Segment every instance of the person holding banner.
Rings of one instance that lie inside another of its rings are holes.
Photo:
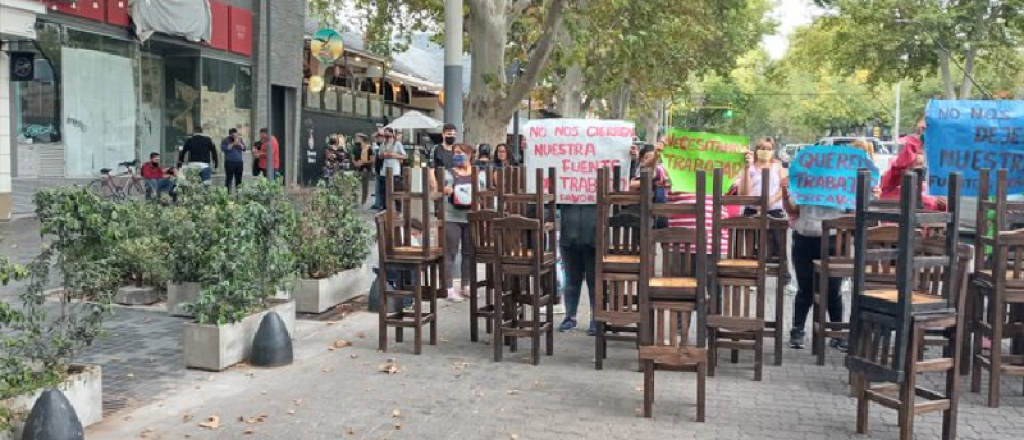
[[[468,214],[472,206],[473,182],[472,166],[474,153],[473,146],[466,144],[456,144],[452,150],[452,169],[445,171],[444,193],[447,197],[445,229],[445,258],[449,268],[454,268],[455,260],[461,248],[462,259],[460,268],[461,288],[456,290],[453,286],[454,272],[448,269],[444,280],[449,302],[460,302],[472,294],[469,284],[469,271],[474,270],[469,257],[472,244],[469,225]],[[486,185],[486,173],[481,173],[476,184],[483,189]]]
[[[748,152],[745,157],[747,169],[736,178],[738,194],[744,196],[759,196],[762,192],[762,170],[770,169],[769,190],[769,203],[768,216],[777,219],[786,219],[783,205],[782,182],[788,178],[788,173],[779,163],[773,160],[774,152],[774,145],[771,138],[763,138],[756,144],[754,152]],[[772,239],[770,251],[772,256],[778,255],[780,238],[777,234],[772,234]],[[758,207],[746,206],[742,214],[746,217],[752,217],[758,214]]]
[[[881,199],[886,200],[898,200],[901,193],[900,189],[903,175],[909,170],[925,169],[926,165],[923,130],[926,128],[924,118],[918,123],[915,135],[901,138],[904,147],[890,165],[889,169],[882,178],[881,191]],[[921,198],[925,209],[945,211],[946,202],[943,198],[928,195],[927,176],[921,184],[922,190]]]

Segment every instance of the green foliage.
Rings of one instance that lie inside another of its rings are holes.
[[[202,284],[202,293],[195,303],[185,305],[186,309],[195,314],[197,322],[223,324],[236,322],[264,307],[266,300],[281,290],[286,289],[297,272],[295,255],[291,248],[298,221],[297,214],[281,185],[260,177],[241,187],[236,198],[220,187],[196,186],[182,195],[182,203],[170,213],[173,220],[182,219],[183,223],[172,222],[170,233],[174,258],[193,258],[189,261],[176,261],[172,276],[178,280],[198,282]],[[180,239],[196,240],[190,243],[181,242]]]
[[[317,187],[311,192],[308,203],[305,207],[297,233],[294,237],[293,248],[297,258],[301,273],[304,278],[325,278],[342,271],[356,268],[361,265],[368,254],[372,236],[368,225],[355,210],[359,182],[355,175],[343,174],[327,182],[321,181]]]

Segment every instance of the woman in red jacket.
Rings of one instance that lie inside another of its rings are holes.
[[[926,122],[922,119],[917,126],[916,134],[912,136],[905,136],[899,140],[905,146],[890,165],[889,169],[883,176],[881,180],[881,200],[899,200],[902,178],[906,171],[914,169],[923,169],[926,165],[923,138],[923,133]],[[945,210],[946,203],[944,198],[927,195],[928,187],[927,180],[921,184],[922,190],[921,198],[926,209],[933,210]]]

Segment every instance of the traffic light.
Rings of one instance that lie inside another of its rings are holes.
[[[733,110],[731,109],[727,109],[726,111],[725,109],[724,115],[723,115],[725,119],[732,119],[733,117]]]

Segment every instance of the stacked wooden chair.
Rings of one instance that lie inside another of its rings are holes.
[[[960,174],[950,175],[949,212],[922,211],[918,206],[917,176],[910,172],[903,177],[899,211],[885,210],[868,207],[871,192],[870,173],[862,170],[858,176],[858,186],[850,344],[846,365],[852,375],[852,384],[858,401],[857,432],[863,434],[867,433],[869,403],[875,402],[899,412],[900,440],[912,440],[914,416],[942,410],[942,439],[949,440],[955,438],[959,390],[959,358],[963,341],[964,268],[970,260],[970,249],[958,246]],[[867,288],[868,262],[896,260],[895,288],[875,290]],[[898,246],[894,249],[871,247],[868,241],[868,226],[876,222],[899,224]],[[936,334],[936,329],[946,340],[944,352],[939,358],[925,358],[921,354],[927,334]],[[946,373],[945,390],[941,392],[917,386],[917,374],[926,373]],[[916,238],[918,224],[946,224],[946,234],[928,239]]]
[[[629,190],[628,183],[624,189],[620,170],[617,166],[611,173],[607,168],[598,169],[595,281],[596,288],[593,318],[596,324],[596,350],[595,369],[601,370],[607,354],[607,344],[609,340],[637,343],[637,329],[640,321],[639,286],[641,246],[640,190]]]
[[[535,193],[503,194],[501,200],[507,209],[511,204],[514,210],[534,210],[534,216],[508,215],[493,222],[493,231],[495,236],[496,270],[495,285],[499,286],[495,293],[494,334],[494,357],[497,362],[502,361],[506,338],[512,338],[508,342],[513,352],[517,350],[517,338],[528,338],[532,339],[531,358],[533,365],[539,365],[542,336],[546,338],[546,355],[553,355],[554,333],[554,305],[557,300],[557,290],[555,266],[556,230],[555,213],[557,197],[553,183],[545,190],[544,184],[545,178],[544,170],[538,169],[535,177],[536,189]],[[549,169],[546,178],[551,182],[555,182],[554,169]]]
[[[1012,212],[1024,211],[1024,202],[1009,202],[1007,172],[1004,168],[997,171],[995,199],[990,199],[990,170],[984,169],[980,174],[975,249],[976,255],[972,281],[974,294],[969,311],[972,322],[970,328],[973,332],[973,358],[971,392],[981,391],[983,371],[988,371],[988,405],[994,408],[999,406],[1001,378],[1005,375],[1014,376],[1024,376],[1024,353],[1020,352],[1016,339],[1024,335],[1024,246],[1024,229],[1009,230],[1014,222]],[[1007,339],[1014,339],[1013,352],[1004,353],[1003,342]],[[983,347],[983,338],[991,339],[991,348],[986,351]]]
[[[766,320],[766,336],[773,338],[774,366],[781,366],[783,362],[783,353],[786,323],[784,318],[785,314],[786,294],[785,289],[790,280],[789,261],[789,231],[790,225],[788,219],[782,219],[768,218],[770,233],[775,237],[778,246],[777,255],[768,255],[767,277],[776,279],[775,303],[774,320]]]
[[[765,316],[767,290],[766,285],[770,227],[768,214],[769,185],[762,185],[762,194],[755,196],[723,196],[723,177],[721,168],[714,171],[714,206],[709,291],[711,300],[707,323],[709,334],[709,375],[714,376],[719,349],[732,350],[732,363],[738,363],[738,350],[754,350],[754,380],[760,381],[763,376],[764,339],[767,327]],[[723,218],[723,206],[758,206],[759,215],[752,217]],[[719,245],[723,231],[729,233],[729,249],[724,258],[720,255]],[[763,182],[770,180],[770,170],[765,169],[762,175]]]
[[[446,269],[443,243],[445,216],[444,197],[442,192],[429,190],[429,173],[422,173],[421,192],[414,192],[410,189],[402,190],[395,188],[392,170],[388,170],[386,184],[387,208],[376,217],[378,233],[379,270],[382,275],[391,272],[399,274],[395,287],[383,280],[378,283],[379,300],[379,350],[387,351],[388,327],[396,328],[396,342],[402,343],[404,328],[412,328],[414,332],[414,354],[420,354],[422,350],[422,331],[424,326],[429,326],[429,345],[437,345],[437,300],[439,292],[443,290],[443,280]],[[414,246],[411,237],[414,201],[418,201],[421,209],[419,217],[422,223],[422,238],[419,246]],[[413,299],[411,312],[401,308],[395,312],[389,312],[388,303],[392,300],[401,304],[406,297]],[[409,170],[405,170],[404,180],[406,188],[412,188]],[[404,205],[405,210],[399,211],[396,204]],[[424,309],[424,303],[429,304],[429,308]]]
[[[487,333],[491,333],[493,327],[496,281],[495,266],[497,262],[495,251],[496,244],[493,223],[503,216],[498,210],[499,205],[498,200],[501,193],[497,180],[493,178],[494,174],[488,174],[486,178],[487,186],[481,189],[474,183],[472,197],[473,205],[468,216],[472,246],[470,252],[472,270],[468,276],[470,284],[470,340],[477,343],[479,337],[479,321],[484,320]],[[489,173],[487,169],[474,168],[472,178],[474,182],[479,182],[480,172]],[[484,289],[484,304],[480,305],[479,294],[480,288]],[[478,274],[478,267],[484,264],[484,276],[481,280]]]
[[[705,389],[708,361],[706,325],[708,320],[706,290],[707,270],[705,211],[705,174],[698,170],[697,179],[698,196],[695,204],[657,204],[653,203],[652,177],[648,171],[643,174],[641,188],[641,252],[639,285],[640,307],[640,359],[644,373],[644,417],[651,417],[654,397],[654,370],[697,372],[697,422],[705,421]],[[681,214],[693,214],[697,220],[695,228],[676,227],[653,229],[655,218]],[[691,339],[691,318],[696,315],[696,337]],[[661,274],[656,272],[659,249],[661,256]]]

